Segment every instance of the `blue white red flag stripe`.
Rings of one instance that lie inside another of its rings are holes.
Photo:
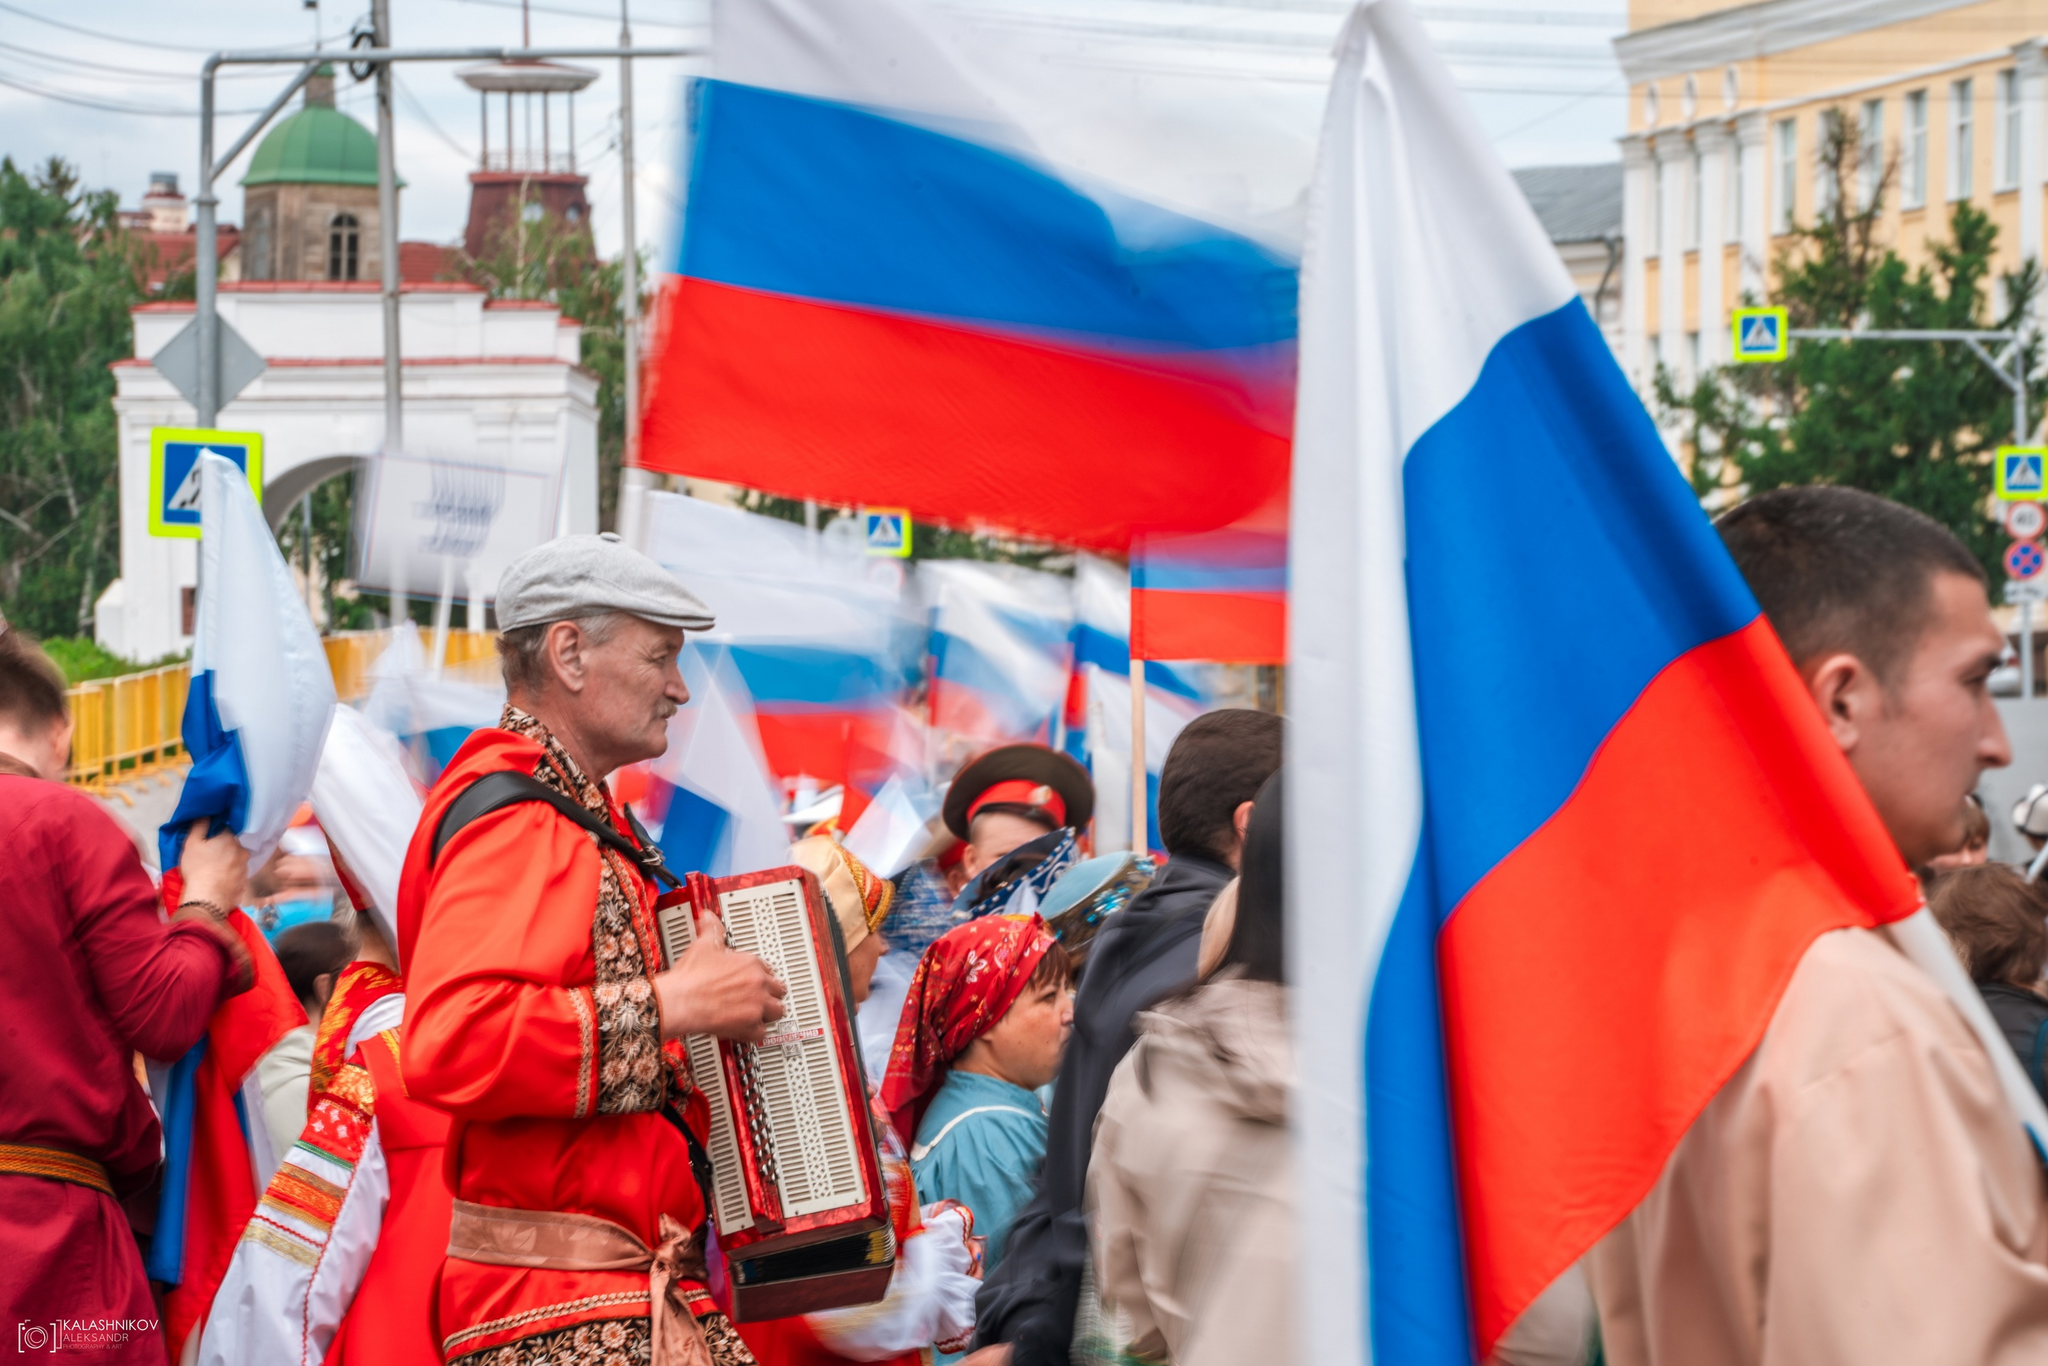
[[[1043,161],[987,101],[931,98],[962,72],[911,0],[739,0],[714,14],[720,78],[693,87],[688,200],[679,255],[663,298],[662,344],[653,368],[642,447],[649,465],[841,504],[890,501],[922,519],[1123,551],[1135,529],[1203,530],[1226,526],[1284,487],[1293,386],[1295,270],[1288,255],[1236,231]]]
[[[1134,651],[1144,659],[1195,659],[1242,663],[1282,663],[1286,657],[1287,536],[1285,530],[1242,524],[1206,533],[1147,533],[1134,538],[1131,555],[1131,635]]]
[[[1905,917],[1918,901],[1913,881],[1516,189],[1494,158],[1404,0],[1358,8],[1344,31],[1320,152],[1304,278],[1291,549],[1291,980],[1316,1009],[1299,1014],[1301,1182],[1331,1213],[1304,1224],[1302,1359],[1463,1366],[1488,1354],[1517,1314],[1635,1206],[1694,1117],[1760,1039],[1786,978],[1819,932]],[[1468,511],[1478,498],[1525,511],[1474,537]]]

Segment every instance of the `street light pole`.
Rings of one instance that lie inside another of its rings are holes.
[[[202,83],[200,118],[200,153],[195,252],[196,339],[199,356],[197,381],[196,426],[211,429],[217,420],[220,380],[217,301],[218,274],[216,209],[218,200],[214,192],[214,85],[210,66]]]
[[[620,56],[620,149],[622,192],[622,246],[621,281],[623,296],[622,335],[624,426],[621,465],[615,505],[615,525],[630,544],[640,545],[644,538],[644,500],[649,480],[640,467],[639,339],[640,289],[638,280],[632,67],[631,55]],[[621,26],[619,44],[622,54],[630,54],[632,43],[627,0],[621,0]]]
[[[396,187],[393,104],[395,72],[390,61],[379,62],[375,72],[383,339],[384,345],[384,454],[394,454],[403,449],[399,276],[399,214]],[[372,0],[373,42],[378,49],[391,48],[389,0]]]
[[[213,117],[216,69],[230,58],[225,54],[214,54],[202,67],[199,176],[195,252],[195,326],[199,351],[197,425],[210,428],[217,419],[220,403],[219,336],[217,302],[218,279],[217,204],[213,183],[219,168],[230,164],[319,68],[319,56],[306,60],[297,74],[218,162],[215,158]]]
[[[195,328],[200,356],[196,421],[204,428],[217,420],[220,403],[217,208],[214,181],[221,168],[231,165],[318,68],[340,54],[316,49],[216,52],[203,62],[200,74],[200,152],[195,245]],[[639,47],[629,54],[617,48],[592,47],[526,48],[487,47],[392,49],[388,42],[388,0],[375,0],[373,20],[377,25],[377,47],[349,49],[345,60],[375,66],[378,72],[380,213],[386,226],[382,255],[386,337],[387,445],[394,445],[402,435],[399,409],[396,176],[391,133],[391,62],[519,61],[636,56],[670,58],[702,55],[702,47]],[[224,65],[285,65],[300,63],[299,72],[222,156],[215,157],[213,122],[217,74]]]

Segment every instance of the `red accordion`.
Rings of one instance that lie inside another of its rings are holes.
[[[788,990],[784,1014],[760,1046],[694,1035],[685,1039],[693,1082],[709,1101],[714,1220],[736,1322],[757,1321],[878,1300],[886,1293],[895,1258],[894,1236],[853,1021],[853,1004],[836,923],[815,875],[791,866],[717,879],[694,873],[656,905],[663,952],[669,966],[695,941],[695,914],[706,911],[720,918],[730,947],[759,956]]]

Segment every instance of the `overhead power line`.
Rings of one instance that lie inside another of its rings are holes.
[[[536,12],[601,21],[615,25],[619,19],[618,13],[535,3],[524,7]],[[634,28],[649,27],[682,30],[705,28],[705,24],[688,24],[643,17],[636,14],[631,21]],[[523,8],[520,0],[454,0],[452,2],[518,10]]]
[[[104,41],[130,46],[162,51],[174,51],[209,54],[216,48],[184,45],[158,40],[146,40],[127,37],[58,20],[0,0],[0,9],[37,22]]]
[[[132,104],[59,89],[53,89],[0,71],[0,85],[32,95],[76,106],[114,113],[163,117],[197,118],[197,109]],[[221,115],[252,115],[263,112],[260,108],[215,111]]]
[[[0,50],[13,54],[19,58],[53,65],[86,78],[131,80],[140,79],[183,84],[189,87],[196,78],[196,74],[130,67],[86,60],[1,41]],[[92,73],[107,73],[103,76],[96,76]]]
[[[479,160],[476,151],[464,145],[442,128],[412,91],[408,83],[401,77],[393,82],[400,98],[414,116],[448,147],[462,157],[465,162],[474,164]]]

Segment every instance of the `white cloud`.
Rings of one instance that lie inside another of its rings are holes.
[[[125,205],[136,204],[152,171],[176,171],[188,195],[196,183],[197,120],[189,114],[118,112],[59,101],[55,94],[135,110],[196,110],[200,61],[212,48],[306,47],[318,30],[333,41],[368,14],[334,3],[309,11],[284,0],[181,0],[171,5],[115,0],[56,11],[43,0],[0,0],[0,150],[25,166],[58,156],[74,162],[89,185],[116,189]],[[1204,91],[1204,123],[1215,124],[1219,98],[1252,123],[1314,124],[1329,41],[1342,17],[1336,0],[947,0],[976,19],[1023,34],[1054,35],[1069,58]],[[1422,6],[1503,157],[1515,165],[1612,159],[1626,106],[1607,40],[1624,26],[1619,0],[1584,0],[1587,9],[1559,12],[1540,0],[1476,0],[1476,5]],[[396,112],[403,237],[452,243],[462,234],[479,132],[478,98],[443,64],[404,68]],[[671,251],[681,196],[682,85],[702,61],[648,59],[635,66],[639,236],[657,270]],[[577,151],[589,188],[600,249],[611,254],[619,244],[618,91],[616,62],[593,61],[603,74],[576,99]],[[394,0],[395,41],[404,46],[515,45],[521,36],[518,0]],[[540,0],[530,17],[535,45],[611,46],[618,37],[618,16],[604,0]],[[230,144],[289,75],[289,67],[228,70],[219,89],[218,146]],[[632,27],[640,45],[701,43],[707,35],[708,0],[663,0],[635,5]],[[240,223],[246,152],[219,185],[222,221]],[[371,88],[341,76],[337,104],[368,125],[375,122]],[[114,43],[64,25],[122,38]]]

